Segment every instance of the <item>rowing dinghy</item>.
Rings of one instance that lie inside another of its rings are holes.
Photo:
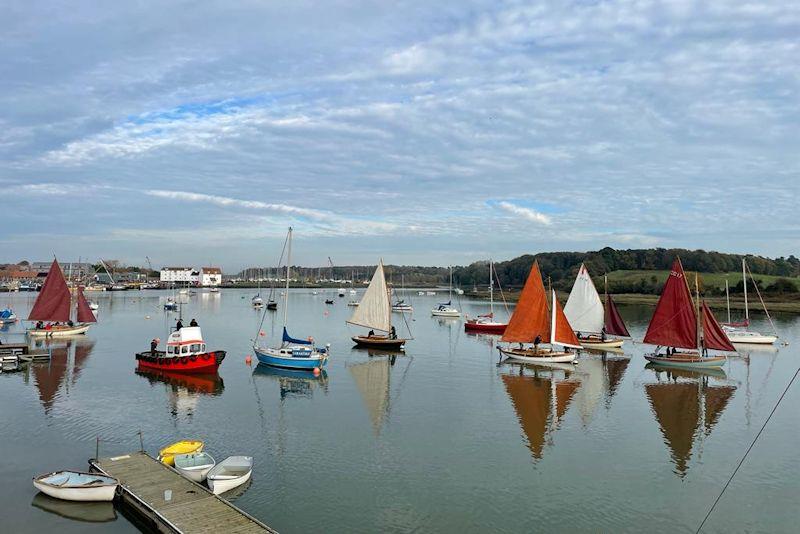
[[[180,454],[187,454],[200,452],[203,450],[204,442],[197,440],[182,440],[169,445],[159,451],[158,460],[167,465],[174,466],[174,456]]]
[[[214,458],[209,454],[205,452],[197,452],[199,453],[181,454],[174,455],[174,461],[175,467],[182,475],[191,480],[199,483],[206,479],[207,474],[216,464]]]
[[[49,496],[59,499],[71,501],[98,502],[112,501],[120,481],[111,477],[88,473],[68,471],[60,471],[39,475],[32,480],[35,488]]]
[[[207,483],[212,492],[217,495],[231,490],[243,484],[249,480],[251,476],[253,464],[253,458],[249,456],[231,456],[219,463],[207,473]]]

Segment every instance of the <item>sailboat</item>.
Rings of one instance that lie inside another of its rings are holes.
[[[644,355],[648,361],[666,366],[679,367],[721,367],[726,360],[726,356],[706,356],[707,349],[735,352],[734,348],[724,331],[704,301],[700,302],[697,278],[695,276],[696,301],[693,300],[680,259],[676,257],[643,341],[658,346],[653,353]],[[659,354],[660,347],[673,347],[672,351],[665,354]],[[679,352],[675,348],[691,350]]]
[[[259,272],[258,289],[257,293],[251,300],[251,304],[253,308],[258,309],[263,308],[264,304],[262,297],[260,296],[260,292],[261,276]]]
[[[353,325],[371,329],[367,336],[358,335],[351,338],[358,346],[391,349],[401,349],[407,340],[396,336],[396,332],[391,323],[391,313],[392,309],[384,273],[384,267],[381,259],[369,285],[360,302],[347,323]],[[375,329],[382,334],[374,334]]]
[[[572,289],[564,308],[564,313],[577,334],[581,344],[584,348],[604,349],[621,347],[625,341],[621,339],[606,335],[631,337],[613,301],[607,291],[607,278],[605,285],[605,308],[585,265],[581,264]]]
[[[396,302],[392,304],[392,311],[403,313],[408,312],[413,312],[413,307],[410,303],[406,303],[404,299],[400,299],[398,295]],[[404,275],[401,275],[401,290],[403,294],[405,294],[404,283]]]
[[[520,296],[519,302],[501,339],[502,342],[519,343],[519,348],[505,347],[498,345],[498,350],[504,355],[515,360],[528,363],[570,363],[575,361],[577,353],[568,349],[580,349],[581,345],[562,309],[555,295],[555,291],[551,290],[551,304],[548,309],[548,300],[537,261],[535,261]],[[550,344],[549,348],[540,348],[539,343]],[[534,346],[527,348],[522,345],[526,342]],[[565,350],[556,350],[555,346],[562,346]]]
[[[495,334],[503,334],[509,323],[499,322],[494,320],[493,296],[493,287],[494,283],[493,272],[493,263],[490,258],[489,265],[489,284],[490,310],[489,314],[480,315],[475,318],[466,318],[465,323],[465,332],[469,332]]]
[[[81,287],[77,287],[75,300],[76,318],[75,324],[71,319],[72,298],[63,273],[56,259],[54,259],[42,288],[28,317],[28,321],[37,321],[36,327],[27,330],[28,335],[34,337],[60,337],[86,333],[91,325],[96,319],[87,302]],[[56,324],[43,325],[43,321]]]
[[[283,306],[284,311],[282,341],[281,346],[273,348],[260,347],[256,341],[253,345],[253,349],[260,363],[277,367],[296,369],[307,369],[322,368],[327,362],[329,354],[329,346],[322,348],[317,348],[312,337],[305,340],[292,338],[287,332],[289,283],[290,277],[292,227],[288,229],[287,244],[286,285],[283,295],[284,299]]]
[[[766,335],[748,329],[750,323],[747,291],[746,262],[745,258],[742,258],[742,267],[743,285],[745,309],[745,317],[743,321],[735,322],[731,322],[730,304],[727,280],[726,281],[726,295],[728,322],[722,324],[722,326],[732,343],[761,344],[774,344],[777,340],[777,335]],[[769,320],[769,314],[762,298],[761,302],[765,312]]]
[[[432,316],[449,317],[460,317],[461,313],[457,308],[452,307],[452,289],[453,271],[452,266],[450,266],[449,281],[448,302],[444,303],[439,303],[438,306],[431,311]]]

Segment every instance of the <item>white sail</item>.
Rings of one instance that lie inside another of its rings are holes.
[[[571,326],[576,332],[589,333],[601,333],[604,326],[604,308],[602,302],[585,266],[582,263],[574,284],[564,308],[564,312]]]
[[[358,306],[347,323],[360,326],[388,333],[391,329],[391,307],[388,294],[382,261],[378,266],[367,289]]]

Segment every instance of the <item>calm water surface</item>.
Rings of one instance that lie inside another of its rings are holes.
[[[100,304],[99,323],[84,337],[52,343],[53,361],[21,373],[0,375],[0,518],[3,532],[136,532],[136,528],[109,505],[84,510],[35,495],[30,477],[49,470],[85,468],[100,435],[103,456],[137,449],[139,428],[149,452],[178,439],[199,438],[216,458],[242,453],[256,457],[253,482],[234,502],[281,532],[539,531],[694,532],[800,363],[800,318],[778,317],[777,327],[789,346],[741,351],[719,373],[662,372],[645,367],[644,345],[626,343],[624,356],[583,355],[575,368],[563,370],[499,364],[493,337],[466,335],[459,320],[431,318],[436,296],[411,297],[416,313],[407,317],[414,337],[403,356],[352,349],[345,321],[351,310],[342,297],[331,307],[323,303],[333,292],[290,291],[290,333],[331,343],[332,355],[325,377],[294,375],[244,364],[261,317],[248,306],[252,291],[224,290],[218,294],[201,293],[187,298],[183,317],[198,319],[209,347],[228,350],[217,380],[198,378],[172,379],[136,374],[133,352],[147,349],[152,336],[163,338],[176,315],[161,311],[166,292],[94,293]],[[707,524],[706,531],[795,532],[800,521],[800,464],[798,454],[800,385],[794,384]],[[641,340],[651,308],[620,307],[634,337]],[[0,308],[8,304],[25,317],[36,294],[0,294]],[[264,343],[279,340],[282,313],[269,313],[262,329]],[[14,341],[23,327],[18,324],[0,331],[0,340]],[[464,301],[461,308],[472,314],[485,311],[486,303]],[[768,330],[758,319],[754,328]]]

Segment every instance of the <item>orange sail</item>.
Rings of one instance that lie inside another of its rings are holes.
[[[548,311],[546,294],[537,260],[532,267],[525,285],[521,293],[520,298],[501,340],[507,342],[532,343],[538,335],[542,341],[547,343],[550,339],[550,319]]]
[[[555,309],[554,320],[555,324],[554,335],[551,343],[577,348],[581,348],[580,342],[577,338],[568,320],[565,315],[561,306],[557,299],[554,290],[552,296]]]

